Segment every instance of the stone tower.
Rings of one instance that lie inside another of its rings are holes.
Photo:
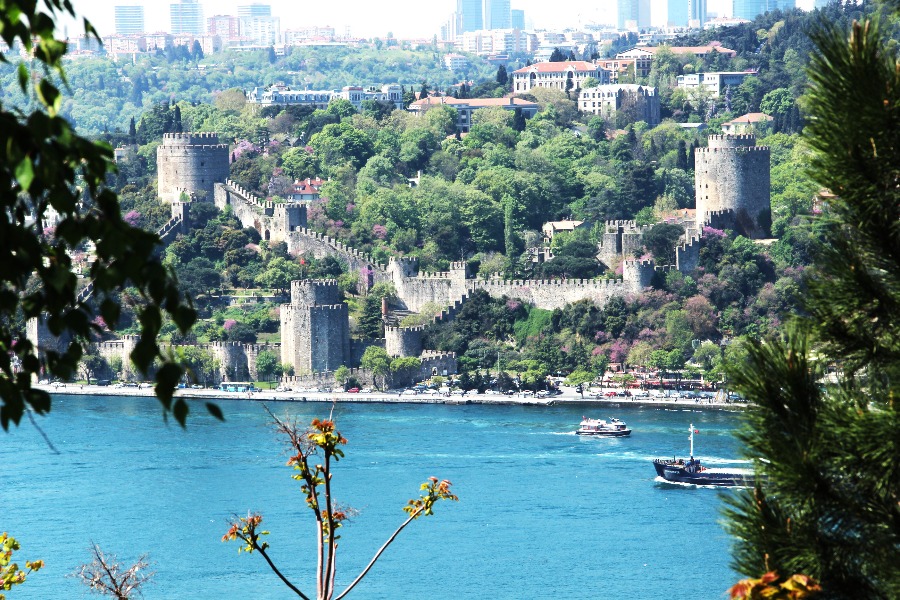
[[[351,360],[348,306],[340,300],[340,292],[336,280],[303,280],[291,282],[291,302],[280,306],[281,338],[281,362],[293,365],[296,376],[315,372],[332,371]]]
[[[750,238],[757,239],[769,237],[771,224],[770,183],[770,148],[755,145],[755,136],[751,134],[740,135],[710,135],[707,148],[697,148],[695,152],[695,173],[697,220],[698,227],[708,224],[714,227],[732,229]]]
[[[178,201],[183,191],[197,200],[212,202],[214,195],[214,183],[223,182],[229,177],[229,149],[227,144],[219,144],[218,133],[166,133],[162,143],[157,149],[158,185],[158,196],[165,202],[170,203]]]

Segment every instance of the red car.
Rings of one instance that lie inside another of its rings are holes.
[[[607,397],[614,397],[618,396],[618,393],[614,391],[609,391],[604,394]]]
[[[359,388],[355,387],[354,387],[347,390],[348,393],[359,393]]]

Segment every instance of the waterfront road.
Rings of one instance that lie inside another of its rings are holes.
[[[231,400],[252,400],[276,402],[306,402],[442,404],[532,405],[536,406],[573,405],[638,406],[674,407],[700,409],[741,410],[746,404],[718,402],[712,399],[689,399],[665,397],[628,397],[621,394],[616,396],[583,397],[572,388],[562,386],[562,394],[543,398],[522,394],[480,394],[474,393],[443,395],[435,393],[400,393],[378,392],[366,393],[304,392],[278,392],[271,390],[251,392],[228,392],[215,389],[177,389],[175,396],[181,398],[224,401]],[[133,396],[154,396],[152,385],[145,384],[141,387],[128,387],[69,384],[33,385],[54,395]]]

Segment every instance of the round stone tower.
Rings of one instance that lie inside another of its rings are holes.
[[[327,280],[295,280],[291,282],[291,304],[298,306],[309,306],[336,305],[341,303],[341,293],[336,280],[331,279]]]
[[[214,183],[223,182],[229,177],[229,149],[227,144],[220,144],[217,133],[203,133],[166,133],[162,143],[157,149],[158,183],[158,194],[163,201],[170,203],[178,201],[182,193],[192,195],[196,200],[212,202],[214,194]]]
[[[745,236],[756,239],[769,237],[771,224],[770,183],[770,148],[755,145],[755,136],[751,134],[740,135],[710,135],[707,148],[697,148],[695,152],[695,176],[697,219],[698,225],[707,224],[715,228],[732,229]]]

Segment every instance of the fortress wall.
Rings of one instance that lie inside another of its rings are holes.
[[[294,255],[306,255],[319,259],[329,256],[333,256],[347,263],[349,272],[355,272],[360,274],[360,288],[363,293],[376,283],[388,281],[392,281],[384,265],[377,263],[372,256],[352,248],[332,238],[302,227],[297,227],[289,233],[287,238],[288,252]]]
[[[676,267],[679,272],[688,273],[695,271],[699,267],[700,242],[700,238],[696,236],[692,236],[689,241],[677,246],[675,250],[676,254]]]
[[[612,296],[623,296],[633,291],[631,283],[615,280],[514,280],[510,281],[494,280],[473,282],[473,288],[486,290],[491,297],[498,298],[505,296],[531,304],[538,308],[549,310],[563,307],[567,304],[581,300],[588,299],[603,307]]]
[[[286,386],[291,387],[296,391],[298,387],[313,387],[329,389],[335,388],[335,375],[334,371],[321,371],[323,372],[310,373],[301,375],[285,376],[281,378],[282,384]],[[350,377],[355,378],[362,383],[365,384],[372,382],[372,376],[370,372],[357,368],[349,368]]]
[[[233,213],[243,226],[255,229],[259,232],[262,239],[272,242],[287,241],[293,228],[306,226],[306,205],[301,203],[275,203],[262,200],[231,180],[226,180],[225,183],[216,184],[214,190],[214,202],[221,211],[230,204]]]
[[[445,377],[457,373],[457,358],[455,353],[449,352],[426,351],[421,354],[420,359],[422,364],[417,375],[418,380],[422,381],[433,376],[440,376]]]
[[[452,302],[452,290],[458,286],[448,277],[404,277],[393,281],[399,297],[410,311],[419,312],[428,303],[434,303],[444,307]]]

